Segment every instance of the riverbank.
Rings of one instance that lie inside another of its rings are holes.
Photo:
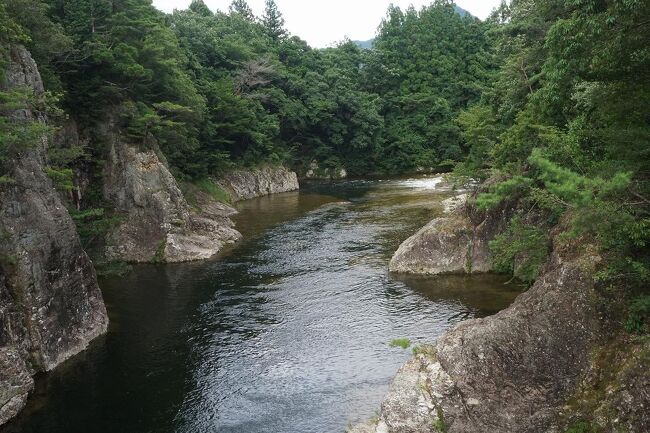
[[[647,367],[650,348],[647,340],[623,333],[618,325],[619,315],[613,312],[617,307],[596,285],[593,277],[601,257],[597,247],[584,239],[568,240],[558,235],[562,230],[551,232],[552,245],[550,254],[533,286],[517,298],[511,306],[493,316],[463,322],[444,334],[430,346],[426,346],[400,369],[382,403],[379,415],[375,421],[348,429],[349,433],[502,432],[565,432],[576,426],[599,432],[646,432],[650,421],[647,409],[650,405],[647,388],[650,378]],[[391,261],[391,270],[411,274],[431,274],[488,272],[493,269],[489,242],[504,230],[505,224],[517,208],[517,203],[508,202],[489,212],[478,212],[471,202],[445,217],[435,219],[401,245]]]

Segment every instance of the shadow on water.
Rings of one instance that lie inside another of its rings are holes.
[[[467,308],[467,316],[478,317],[484,317],[495,314],[514,301],[516,297],[524,291],[523,286],[509,277],[499,275],[487,274],[470,276],[454,275],[446,275],[433,278],[403,275],[394,275],[393,278],[400,281],[413,290],[433,302],[448,301],[458,302]]]
[[[440,201],[452,194],[435,177],[386,181],[353,181],[330,184],[309,184],[299,193],[288,193],[239,203],[236,221],[246,240],[216,260],[182,265],[138,266],[126,278],[111,278],[100,281],[111,320],[108,334],[93,343],[89,349],[52,372],[38,377],[36,390],[25,411],[0,433],[152,432],[323,433],[342,431],[349,422],[371,418],[397,369],[410,355],[409,351],[388,347],[393,338],[408,337],[415,343],[430,342],[459,320],[491,314],[509,304],[520,289],[498,276],[426,278],[394,277],[387,272],[388,259],[400,243],[441,211]]]

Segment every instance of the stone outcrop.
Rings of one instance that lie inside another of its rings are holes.
[[[183,262],[210,258],[227,246],[242,238],[230,218],[236,211],[230,207],[216,202],[206,203],[198,209],[189,206],[175,179],[168,169],[162,156],[155,146],[148,149],[141,149],[137,146],[126,142],[116,127],[109,122],[100,133],[110,142],[109,155],[104,174],[104,196],[122,216],[122,221],[106,238],[105,259],[132,262]]]
[[[47,139],[44,138],[13,158],[8,174],[12,180],[0,184],[0,424],[12,417],[22,408],[33,383],[31,376],[37,372],[51,370],[62,362],[86,348],[90,341],[107,330],[108,319],[92,263],[82,248],[73,222],[51,181],[43,172]],[[33,89],[37,97],[42,96],[43,86],[36,65],[27,50],[20,46],[11,48],[11,57],[3,88],[27,87]],[[43,121],[27,108],[9,113],[2,113],[14,121]]]
[[[433,220],[415,234],[402,243],[389,264],[389,271],[399,273],[426,274],[440,274],[463,273],[475,271],[480,267],[474,268],[473,252],[472,248],[473,228],[469,219],[463,216],[437,218]],[[487,263],[481,263],[483,268],[488,268]]]
[[[503,230],[515,210],[515,202],[506,202],[496,209],[487,212],[476,209],[472,204],[467,202],[467,195],[464,194],[442,202],[447,215],[433,220],[419,231],[401,244],[389,263],[389,270],[396,273],[434,275],[445,274],[484,273],[492,270],[489,247],[489,242]]]
[[[5,423],[19,412],[25,405],[28,395],[33,389],[34,383],[29,370],[23,359],[16,350],[5,347],[0,347],[0,425]]]
[[[443,211],[446,215],[454,212],[460,209],[466,205],[468,198],[468,193],[461,193],[463,194],[456,195],[442,201],[441,203],[443,207]]]
[[[335,180],[346,179],[348,176],[347,170],[344,168],[321,168],[317,161],[312,161],[309,165],[304,174],[303,178],[307,180]]]
[[[233,202],[279,193],[294,191],[299,189],[297,174],[283,167],[265,167],[263,168],[248,170],[238,170],[232,171],[223,176],[218,182],[230,195]]]
[[[650,380],[647,364],[649,360],[640,361],[641,353],[650,354],[650,347],[640,348],[632,355],[620,352],[627,361],[620,364],[602,364],[593,359],[602,346],[607,334],[599,307],[600,301],[592,276],[600,258],[594,248],[569,247],[556,242],[554,251],[537,282],[508,308],[491,317],[463,322],[445,334],[432,346],[424,349],[400,369],[383,403],[378,421],[351,431],[381,433],[411,433],[440,432],[459,433],[562,432],[580,417],[572,415],[574,400],[579,399],[581,384],[591,376],[609,375],[623,365],[602,393],[602,399],[596,406],[605,406],[600,424],[604,431],[646,432],[650,417],[647,413],[650,395],[644,387]],[[595,411],[584,414],[590,420]]]
[[[448,274],[458,274],[488,272],[492,269],[488,244],[498,232],[500,224],[494,224],[495,217],[491,214],[485,215],[483,220],[479,224],[475,224],[465,210],[464,206],[453,203],[446,207],[457,206],[456,210],[447,216],[434,219],[415,234],[403,242],[393,256],[389,264],[389,270],[396,273],[429,275]]]
[[[617,334],[603,309],[603,295],[595,285],[593,276],[601,259],[598,250],[588,242],[576,240],[569,242],[552,232],[552,252],[534,285],[518,297],[510,307],[490,317],[462,322],[439,338],[433,345],[420,349],[418,354],[401,368],[382,404],[377,421],[349,429],[354,433],[561,433],[583,421],[597,424],[602,432],[647,432],[650,424],[650,368],[650,341]],[[500,232],[513,211],[515,204],[509,203],[487,214],[467,206],[446,217],[433,221],[401,247],[392,264],[392,269],[423,273],[464,272],[475,271],[463,265],[470,260],[489,270],[488,240]]]

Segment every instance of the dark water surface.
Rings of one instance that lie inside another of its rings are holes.
[[[460,320],[494,313],[510,303],[518,293],[516,285],[506,285],[501,277],[396,278],[387,273],[387,263],[398,244],[441,211],[439,201],[451,194],[437,187],[438,178],[382,181],[356,181],[308,186],[299,193],[288,193],[241,203],[237,223],[246,240],[218,260],[184,265],[138,266],[125,278],[103,279],[101,284],[111,320],[109,333],[91,345],[90,349],[49,374],[40,376],[26,410],[1,433],[121,433],[140,432],[325,433],[342,432],[347,424],[372,417],[399,366],[410,356],[410,351],[389,347],[390,339],[407,337],[416,343],[430,341]]]

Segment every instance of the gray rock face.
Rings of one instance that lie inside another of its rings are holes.
[[[43,172],[44,153],[47,142],[45,138],[32,148],[22,152],[14,159],[10,174],[13,182],[0,184],[0,325],[0,423],[5,421],[21,409],[32,386],[31,374],[52,369],[65,360],[86,348],[90,341],[107,330],[108,320],[92,263],[82,248],[72,220],[49,179]],[[36,65],[27,51],[21,47],[12,47],[11,62],[3,89],[27,85],[34,89],[38,97],[43,89]],[[16,118],[33,118],[33,114],[26,109],[10,115]]]
[[[264,167],[264,168],[247,171],[243,170],[232,171],[219,180],[219,184],[230,193],[233,202],[259,197],[271,194],[293,191],[300,189],[296,173],[289,170],[283,167]]]
[[[5,423],[19,412],[24,406],[28,396],[34,386],[34,382],[24,361],[18,352],[3,346],[0,350],[0,425]]]
[[[44,92],[43,83],[37,66],[30,53],[23,46],[12,46],[10,49],[10,60],[5,71],[5,79],[2,85],[3,90],[22,87],[32,89],[37,96],[42,96]],[[11,115],[23,117],[32,116],[32,113],[28,110],[21,110]]]
[[[174,178],[155,149],[143,150],[125,142],[113,125],[108,124],[104,134],[111,144],[109,157],[104,176],[104,196],[125,217],[118,227],[108,235],[105,255],[108,260],[118,260],[132,262],[183,262],[210,258],[225,246],[237,242],[241,236],[234,228],[234,224],[228,217],[237,211],[227,206],[215,203],[203,206],[201,211],[190,208]]]
[[[489,242],[504,229],[514,212],[514,203],[505,203],[497,209],[487,212],[477,210],[473,205],[466,203],[467,195],[442,202],[448,216],[435,219],[401,244],[389,263],[389,271],[398,273],[431,275],[448,274],[483,273],[493,270],[490,257]]]
[[[444,218],[436,218],[411,237],[401,244],[399,248],[389,263],[390,272],[421,274],[438,274],[471,272],[472,246],[472,236],[473,228],[469,219],[462,216]]]
[[[450,432],[461,433],[559,432],[560,413],[567,400],[573,395],[582,374],[588,369],[590,352],[601,335],[592,273],[599,256],[587,253],[578,258],[567,257],[556,249],[542,276],[530,290],[518,297],[512,306],[492,317],[463,322],[442,336],[431,349],[408,362],[398,373],[389,393],[385,398],[375,432],[398,433]]]
[[[558,431],[558,415],[561,408],[574,391],[581,374],[587,370],[590,352],[600,334],[591,269],[574,262],[561,263],[556,257],[543,275],[530,290],[519,297],[511,307],[490,318],[470,321],[461,324],[438,340],[432,367],[438,365],[450,378],[444,382],[431,377],[432,395],[441,395],[437,399],[451,432],[543,432]]]
[[[468,199],[468,193],[464,193],[456,196],[451,197],[441,202],[445,214],[449,214],[459,210],[463,208],[466,204]]]
[[[348,177],[347,169],[343,168],[334,169],[326,168],[321,168],[317,161],[312,161],[304,174],[304,179],[311,180],[333,180],[344,179]]]

